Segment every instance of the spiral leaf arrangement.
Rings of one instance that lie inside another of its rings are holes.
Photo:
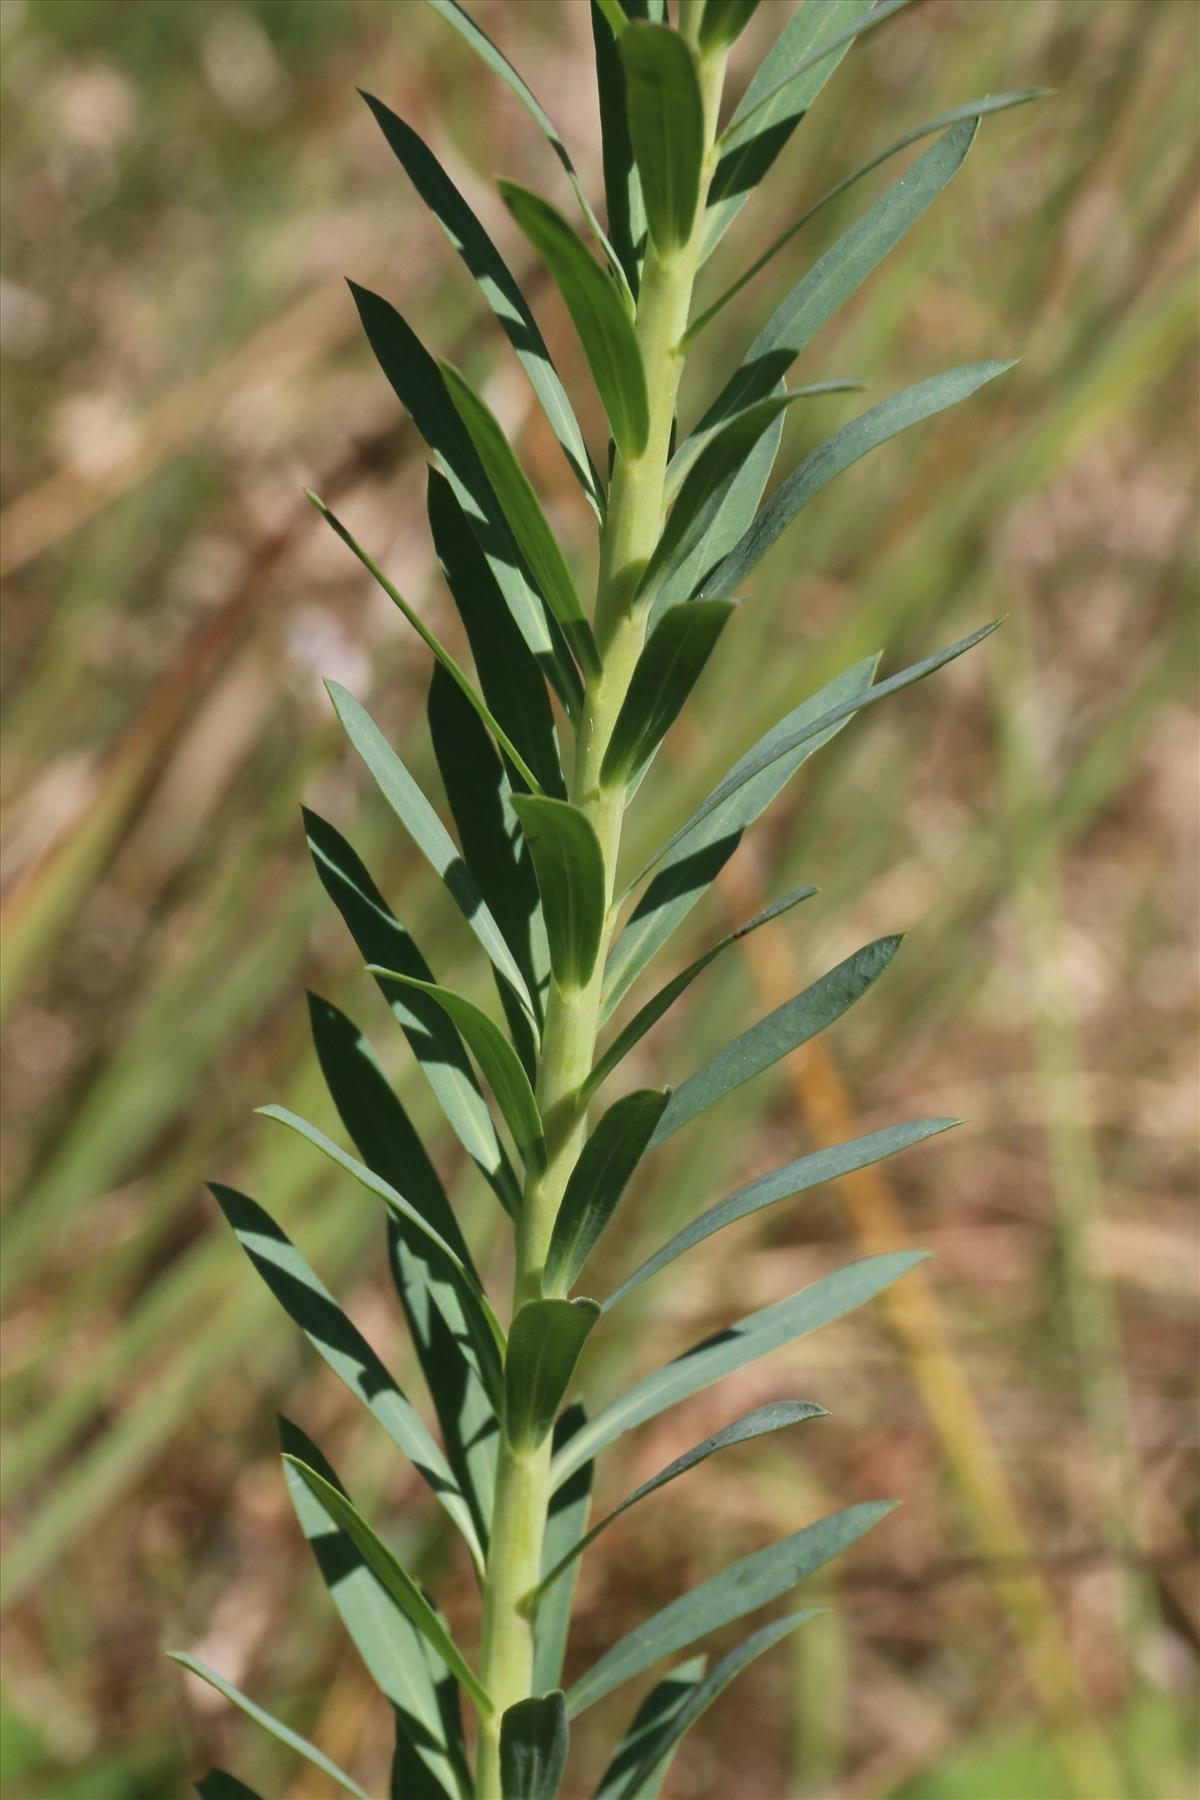
[[[525,82],[456,0],[428,2],[519,99],[566,172],[580,219],[505,181],[502,198],[562,297],[611,431],[607,481],[593,458],[526,298],[479,219],[416,132],[374,97],[365,98],[404,171],[462,259],[509,341],[598,528],[597,571],[590,610],[518,457],[484,398],[459,369],[435,359],[386,299],[351,284],[371,349],[436,461],[428,482],[429,530],[475,664],[468,674],[338,519],[313,495],[328,523],[387,593],[432,654],[428,725],[455,836],[356,698],[330,683],[336,714],[371,776],[469,926],[496,982],[497,1017],[439,980],[349,844],[325,820],[305,814],[315,867],[463,1148],[509,1219],[515,1240],[512,1304],[497,1313],[441,1180],[365,1036],[335,1005],[310,999],[315,1051],[353,1153],[282,1107],[263,1108],[383,1203],[394,1280],[440,1429],[437,1437],[289,1238],[251,1198],[223,1186],[213,1192],[250,1261],[289,1315],[431,1489],[463,1538],[482,1592],[480,1652],[469,1659],[433,1602],[364,1516],[316,1445],[289,1421],[281,1430],[287,1488],[337,1610],[394,1715],[393,1800],[553,1800],[565,1773],[571,1721],[617,1688],[729,1623],[784,1596],[890,1510],[883,1501],[845,1508],[723,1569],[612,1644],[565,1692],[560,1684],[579,1557],[627,1510],[730,1446],[813,1420],[823,1408],[789,1399],[762,1406],[684,1453],[595,1524],[588,1524],[593,1463],[613,1440],[739,1368],[865,1302],[921,1259],[917,1253],[881,1254],[842,1269],[726,1328],[590,1412],[571,1395],[592,1334],[621,1329],[621,1301],[726,1225],[908,1147],[955,1123],[938,1117],[900,1124],[797,1158],[707,1208],[600,1300],[579,1293],[591,1256],[643,1159],[707,1108],[834,1022],[885,972],[900,938],[870,942],[677,1083],[624,1093],[590,1116],[629,1051],[718,956],[813,894],[801,887],[725,937],[616,1024],[617,1010],[759,818],[804,762],[860,711],[936,671],[987,635],[991,625],[882,681],[868,658],[805,699],[746,752],[630,880],[617,872],[626,808],[779,535],[837,474],[900,431],[966,398],[1010,365],[988,360],[947,371],[872,405],[803,459],[764,499],[789,406],[860,382],[784,383],[796,359],[953,178],[986,114],[1036,97],[1037,89],[972,100],[907,132],[827,191],[700,317],[691,304],[697,275],[856,38],[901,9],[908,0],[822,0],[792,14],[723,123],[725,63],[757,0],[682,0],[673,26],[663,0],[596,0],[592,7],[607,216],[603,229],[554,124]],[[676,397],[685,360],[709,322],[823,205],[909,144],[934,141],[791,288],[687,436],[677,435]],[[773,1620],[712,1666],[696,1655],[670,1668],[639,1707],[594,1791],[598,1800],[653,1796],[684,1733],[746,1664],[814,1616],[809,1607]],[[365,1791],[328,1758],[191,1656],[177,1659],[352,1795]],[[217,1769],[198,1785],[210,1800],[251,1792]]]

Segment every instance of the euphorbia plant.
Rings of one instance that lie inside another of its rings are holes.
[[[591,607],[500,424],[464,373],[432,356],[385,298],[352,288],[376,358],[436,459],[427,494],[432,539],[476,666],[468,675],[331,512],[314,502],[419,633],[433,658],[427,721],[456,838],[357,700],[331,683],[332,704],[367,769],[468,923],[496,981],[498,1012],[441,983],[348,844],[325,821],[305,815],[315,865],[470,1160],[509,1218],[516,1245],[511,1303],[490,1298],[445,1189],[365,1037],[333,1004],[310,1002],[316,1051],[353,1154],[289,1111],[262,1109],[333,1160],[386,1207],[391,1267],[440,1429],[440,1442],[295,1247],[251,1199],[221,1186],[213,1191],[253,1264],[313,1345],[409,1459],[463,1535],[483,1596],[479,1654],[468,1657],[430,1599],[355,1506],[322,1453],[291,1423],[282,1432],[288,1490],[343,1620],[396,1717],[392,1795],[550,1800],[564,1775],[570,1721],[598,1699],[726,1624],[783,1596],[887,1512],[886,1502],[845,1508],[723,1569],[609,1647],[564,1693],[560,1685],[578,1557],[625,1510],[726,1447],[815,1418],[819,1405],[783,1399],[736,1420],[681,1456],[589,1529],[592,1463],[617,1437],[742,1366],[870,1298],[919,1259],[908,1252],[861,1260],[734,1324],[589,1413],[573,1396],[580,1357],[594,1332],[621,1332],[621,1300],[724,1226],[943,1130],[952,1120],[916,1120],[802,1156],[708,1207],[600,1301],[588,1296],[588,1260],[641,1161],[709,1106],[836,1020],[885,970],[900,940],[871,942],[679,1081],[612,1096],[622,1059],[717,955],[812,894],[806,887],[782,897],[618,1018],[633,987],[790,776],[854,714],[959,656],[991,626],[883,681],[870,658],[805,699],[741,758],[641,868],[619,869],[625,810],[778,535],[841,470],[905,427],[965,398],[1008,365],[981,361],[928,379],[872,406],[814,450],[764,498],[789,405],[856,382],[784,386],[791,364],[956,173],[985,113],[1032,96],[1025,92],[972,101],[905,134],[827,192],[755,263],[752,274],[827,200],[918,138],[935,140],[794,285],[687,434],[677,432],[676,393],[691,346],[747,276],[696,317],[696,276],[855,38],[906,1],[810,0],[789,16],[727,120],[721,115],[726,63],[756,0],[683,0],[672,24],[662,0],[598,0],[593,15],[608,224],[603,230],[556,130],[528,86],[455,0],[430,3],[517,96],[551,145],[575,195],[578,222],[528,189],[502,181],[503,198],[566,305],[609,423],[608,455],[592,456],[525,297],[485,229],[418,135],[376,98],[367,101],[404,170],[458,251],[511,344],[594,517],[598,547]],[[642,1704],[595,1791],[607,1800],[655,1794],[678,1739],[751,1658],[813,1616],[808,1608],[772,1621],[709,1669],[699,1657],[672,1667]],[[364,1790],[320,1753],[187,1656],[180,1658],[353,1794]],[[202,1793],[246,1792],[214,1771]]]

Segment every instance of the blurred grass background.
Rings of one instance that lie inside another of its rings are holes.
[[[632,839],[651,845],[770,722],[844,664],[881,647],[894,668],[1003,611],[1006,631],[924,688],[856,722],[806,769],[669,950],[673,969],[761,899],[814,879],[823,897],[718,965],[656,1033],[634,1073],[678,1079],[723,1038],[879,931],[910,930],[896,969],[835,1034],[704,1119],[634,1193],[598,1286],[735,1183],[820,1141],[926,1113],[964,1114],[967,1127],[879,1172],[795,1203],[692,1256],[683,1281],[649,1288],[631,1345],[596,1344],[585,1383],[593,1397],[835,1263],[898,1238],[936,1250],[929,1279],[710,1393],[608,1456],[599,1494],[616,1497],[717,1424],[776,1394],[818,1398],[834,1415],[788,1446],[728,1459],[608,1537],[583,1567],[574,1666],[714,1566],[836,1505],[883,1493],[907,1503],[827,1584],[835,1610],[751,1673],[679,1755],[669,1793],[704,1800],[1179,1800],[1192,1791],[1197,1651],[1195,1356],[1195,367],[1196,11],[1190,0],[926,0],[850,55],[714,262],[711,298],[800,207],[907,126],[973,95],[1055,84],[1055,100],[989,120],[956,184],[805,356],[804,377],[861,376],[877,397],[960,360],[1022,354],[1003,383],[846,473],[775,550],[633,818]],[[302,1420],[465,1622],[470,1585],[412,1481],[263,1293],[201,1188],[204,1175],[234,1177],[274,1212],[402,1377],[411,1372],[370,1204],[295,1140],[247,1114],[272,1098],[330,1124],[307,1040],[304,985],[338,998],[369,1028],[450,1176],[481,1247],[497,1220],[463,1171],[307,863],[297,813],[303,796],[353,837],[441,974],[483,991],[483,971],[331,726],[322,674],[366,698],[423,781],[426,654],[301,498],[314,485],[440,629],[454,633],[424,533],[422,455],[358,332],[343,274],[386,292],[433,348],[483,377],[583,574],[593,566],[588,520],[507,347],[353,91],[368,85],[422,131],[525,276],[554,353],[599,443],[580,356],[493,193],[499,171],[563,198],[560,172],[512,98],[413,0],[2,0],[4,757],[5,1613],[1,1773],[11,1799],[160,1800],[219,1756],[274,1800],[326,1790],[162,1658],[163,1646],[189,1645],[378,1789],[389,1727],[307,1561],[273,1453],[276,1409]],[[578,0],[492,0],[473,9],[533,84],[599,192],[588,9]],[[688,375],[686,423],[790,282],[897,172],[887,169],[824,213],[712,328]],[[843,396],[795,410],[780,469],[857,409]],[[735,64],[734,85],[788,7],[766,0]],[[632,1695],[577,1732],[592,1767]]]

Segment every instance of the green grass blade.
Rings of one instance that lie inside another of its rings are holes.
[[[567,1711],[572,1718],[660,1659],[781,1596],[855,1541],[894,1508],[892,1502],[869,1502],[837,1512],[775,1544],[739,1560],[663,1609],[608,1650],[567,1693]]]
[[[363,91],[363,97],[414,187],[471,273],[513,347],[569,463],[599,517],[603,514],[603,490],[567,395],[533,315],[517,283],[482,224],[426,144],[410,126],[374,96]]]
[[[639,23],[621,33],[619,48],[625,72],[628,127],[638,170],[649,232],[660,254],[670,254],[690,238],[698,206],[705,141],[704,106],[694,52],[682,36],[667,25]]]
[[[646,1762],[652,1770],[650,1777],[641,1776],[636,1800],[656,1800],[674,1748],[669,1736],[671,1722],[703,1675],[708,1661],[703,1655],[679,1665],[657,1683],[639,1706],[616,1751],[596,1792],[595,1800],[620,1800],[631,1772]]]
[[[285,1452],[284,1463],[296,1472],[332,1519],[347,1536],[391,1600],[419,1632],[463,1688],[479,1712],[488,1717],[494,1710],[490,1699],[439,1616],[417,1584],[340,1489],[299,1458]]]
[[[695,1684],[673,1716],[663,1733],[633,1772],[620,1792],[619,1800],[639,1800],[646,1792],[645,1783],[653,1774],[660,1757],[674,1748],[694,1723],[731,1682],[755,1659],[803,1625],[821,1614],[824,1608],[809,1608],[774,1622],[755,1633],[720,1661],[706,1678]]]
[[[810,722],[798,724],[787,732],[763,741],[763,746],[744,758],[693,814],[654,854],[630,885],[635,885],[665,856],[764,771],[812,739],[873,704],[916,683],[980,643],[996,629],[1001,621],[995,621],[883,682],[873,684],[860,695],[831,708]]]
[[[736,850],[743,831],[763,813],[802,764],[838,732],[851,714],[809,735],[806,727],[870,688],[878,658],[869,658],[854,665],[797,707],[738,760],[726,780],[733,784],[727,798],[676,834],[674,844],[654,860],[662,864],[618,938],[606,964],[604,1016],[609,1017],[625,993],[692,908]],[[761,768],[744,781],[734,780],[760,758],[764,759]],[[784,741],[794,739],[794,746],[775,757],[770,753]]]
[[[953,1118],[934,1118],[892,1126],[801,1157],[742,1187],[698,1216],[651,1256],[601,1304],[606,1313],[626,1295],[689,1250],[728,1225],[779,1202],[863,1168],[961,1123]]]
[[[357,1800],[368,1800],[367,1794],[355,1781],[313,1745],[256,1704],[219,1674],[188,1653],[171,1651],[166,1654],[173,1661],[211,1686],[278,1741],[298,1754]]]
[[[700,1444],[674,1460],[656,1475],[643,1483],[570,1547],[539,1584],[536,1595],[539,1599],[552,1588],[564,1571],[619,1517],[640,1501],[721,1451],[813,1418],[826,1415],[826,1409],[809,1402],[773,1402],[755,1410],[707,1438]]]
[[[471,1512],[443,1452],[381,1359],[347,1316],[287,1236],[262,1208],[243,1194],[220,1184],[210,1184],[212,1192],[255,1270],[322,1359],[371,1414],[408,1459],[465,1536],[478,1566],[482,1567],[484,1554]]]
[[[523,975],[466,862],[425,795],[365,709],[348,691],[332,680],[325,684],[344,731],[385,799],[442,882],[495,968],[516,993],[533,1021],[538,1015]]]
[[[340,520],[314,492],[306,490],[308,500],[356,556],[414,628],[508,757],[521,777],[534,792],[541,792],[540,783],[460,666],[393,585],[382,570],[352,536]]]
[[[536,1449],[551,1432],[585,1344],[601,1312],[595,1300],[548,1298],[526,1302],[518,1309],[510,1328],[505,1365],[505,1395],[504,1428],[508,1444],[521,1453]]]
[[[565,801],[544,797],[516,795],[512,802],[533,862],[548,939],[551,963],[556,981],[563,987],[580,988],[590,978],[599,949],[607,905],[607,881],[603,855],[593,824],[581,810]]]
[[[417,990],[397,980],[378,978],[380,987],[456,1135],[507,1210],[514,1212],[519,1202],[519,1187],[457,1032],[443,1010]],[[309,846],[323,885],[336,905],[368,966],[399,969],[426,981],[433,979],[431,970],[408,933],[395,918],[356,853],[333,827],[305,808],[304,817]]]
[[[501,1719],[500,1760],[504,1800],[555,1800],[568,1753],[569,1732],[563,1691],[557,1689],[543,1696],[526,1698],[507,1709]]]
[[[447,1713],[453,1718],[458,1706],[455,1685],[439,1660],[434,1664],[417,1629],[404,1613],[400,1615],[356,1545],[291,1462],[284,1461],[284,1473],[292,1505],[338,1613],[367,1670],[396,1715],[397,1726],[438,1791],[462,1800],[471,1791],[461,1730],[447,1730]],[[331,1464],[301,1429],[285,1418],[279,1420],[282,1453],[309,1467],[345,1496],[345,1489]]]
[[[448,394],[465,426],[504,513],[508,525],[538,585],[543,598],[586,672],[595,675],[600,668],[594,640],[565,558],[546,519],[536,495],[501,426],[483,399],[455,366],[445,361],[439,364]]]
[[[653,629],[637,663],[602,762],[601,781],[608,786],[628,785],[638,779],[688,700],[734,610],[733,602],[700,600],[677,605],[664,612]]]
[[[381,297],[351,281],[350,287],[365,331],[379,365],[425,442],[435,452],[523,639],[569,713],[577,707],[581,696],[578,673],[551,625],[541,599],[527,574],[499,503],[463,423],[452,403],[437,364],[395,308]]]
[[[828,1027],[871,987],[891,961],[902,940],[900,936],[888,936],[863,947],[816,982],[733,1040],[673,1092],[649,1146],[657,1147],[709,1107]]]
[[[563,1293],[575,1284],[591,1252],[608,1223],[651,1140],[654,1130],[668,1102],[667,1092],[647,1088],[626,1095],[607,1110],[587,1140],[570,1175],[554,1225],[543,1274],[544,1286]]]
[[[518,224],[537,250],[559,289],[578,334],[617,444],[624,455],[637,456],[645,448],[649,427],[649,408],[645,374],[630,313],[612,279],[597,265],[567,221],[549,202],[512,182],[501,181],[500,190]]]
[[[786,1299],[764,1309],[719,1332],[666,1365],[642,1378],[571,1438],[555,1456],[552,1473],[555,1484],[564,1482],[582,1465],[623,1434],[742,1367],[845,1314],[872,1297],[926,1258],[923,1252],[892,1252],[862,1260],[824,1277]]]
[[[542,1162],[545,1152],[543,1126],[529,1078],[518,1056],[495,1022],[468,998],[438,984],[385,968],[373,967],[369,971],[382,980],[400,983],[428,996],[447,1015],[477,1061],[493,1093],[523,1160],[528,1164]]]

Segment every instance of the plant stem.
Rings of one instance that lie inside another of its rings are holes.
[[[607,787],[599,781],[602,759],[646,638],[646,611],[632,606],[637,582],[659,539],[663,521],[665,479],[694,280],[699,266],[707,189],[715,162],[714,146],[725,62],[724,52],[699,60],[707,147],[695,224],[689,240],[664,259],[649,245],[640,286],[636,327],[648,390],[650,424],[646,445],[637,457],[616,456],[601,547],[594,623],[603,668],[589,680],[576,738],[571,800],[591,821],[603,852],[609,912],[593,972],[584,986],[549,988],[536,1092],[546,1135],[546,1164],[528,1174],[517,1232],[513,1309],[543,1296],[542,1275],[553,1223],[586,1134],[586,1112],[578,1106],[578,1091],[594,1062],[606,957],[615,921],[614,888],[625,802],[625,786]],[[475,1789],[477,1800],[500,1800],[499,1729],[502,1712],[533,1692],[534,1622],[521,1605],[541,1577],[542,1543],[549,1501],[550,1439],[532,1451],[516,1452],[502,1432],[485,1585],[481,1678],[495,1705],[495,1714],[480,1723]],[[697,6],[681,27],[694,46]]]

